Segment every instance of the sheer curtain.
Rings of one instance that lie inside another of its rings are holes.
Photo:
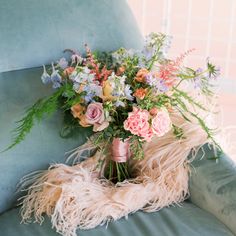
[[[195,67],[204,65],[207,57],[210,57],[213,62],[221,67],[221,77],[219,81],[219,91],[220,113],[218,117],[218,124],[224,128],[225,135],[227,145],[232,149],[236,140],[236,62],[236,0],[127,0],[139,25],[141,32],[145,35],[153,31],[158,32],[162,32],[173,36],[172,46],[169,53],[170,58],[174,58],[185,51],[192,48],[196,49],[188,58],[185,62],[188,66]],[[236,148],[233,152],[236,153]]]

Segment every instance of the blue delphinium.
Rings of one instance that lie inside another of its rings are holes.
[[[81,72],[77,73],[77,72],[71,74],[70,78],[73,82],[78,83],[93,83],[94,79],[95,79],[94,74],[90,73],[90,72],[89,68],[85,67],[83,68],[82,68]]]
[[[103,92],[101,86],[94,83],[92,83],[90,84],[85,85],[83,90],[87,93],[86,94],[84,97],[86,103],[92,102],[94,97],[101,97]]]
[[[112,88],[112,96],[118,97],[122,97],[127,99],[128,100],[132,101],[133,100],[133,96],[131,94],[132,92],[130,88],[130,85],[127,85],[125,84],[126,76],[118,76],[114,74],[116,73],[112,73],[108,78],[108,80]]]
[[[51,78],[49,74],[47,72],[45,65],[43,65],[43,73],[41,77],[41,79],[44,84],[47,84],[51,82]]]
[[[144,46],[141,52],[137,54],[139,59],[138,65],[141,69],[142,68],[148,65],[153,60],[157,60],[157,58],[160,60],[165,58],[168,50],[170,48],[172,37],[170,36],[165,35],[161,34],[151,33],[145,39]]]
[[[52,88],[53,87],[55,89],[61,87],[62,78],[61,77],[59,73],[58,74],[58,70],[56,70],[53,63],[52,64],[52,68],[51,81],[53,84]]]

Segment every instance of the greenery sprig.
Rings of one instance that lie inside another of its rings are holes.
[[[59,89],[49,97],[43,99],[39,99],[35,104],[28,109],[27,108],[26,113],[24,117],[20,120],[15,123],[17,123],[17,127],[13,130],[14,137],[11,145],[7,147],[4,151],[6,151],[12,148],[24,140],[26,136],[30,132],[34,125],[36,121],[40,122],[45,116],[49,116],[55,112],[59,107],[58,98],[62,95],[63,91],[63,89]]]

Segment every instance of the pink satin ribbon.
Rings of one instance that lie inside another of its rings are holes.
[[[114,138],[112,144],[112,155],[111,159],[116,162],[125,162],[129,159],[130,155],[129,150],[129,143],[128,139],[123,142],[122,140],[118,138]]]

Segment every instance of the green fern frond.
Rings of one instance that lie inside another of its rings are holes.
[[[33,106],[26,110],[26,115],[20,120],[16,122],[18,125],[13,131],[14,135],[15,135],[12,141],[12,145],[11,143],[3,152],[8,150],[12,148],[24,140],[28,133],[30,133],[30,132],[33,127],[35,123],[35,121],[41,121],[45,115],[49,116],[50,115],[58,109],[58,99],[61,94],[62,94],[63,91],[64,90],[60,89],[57,91],[49,97],[48,98],[40,99],[36,102]]]

